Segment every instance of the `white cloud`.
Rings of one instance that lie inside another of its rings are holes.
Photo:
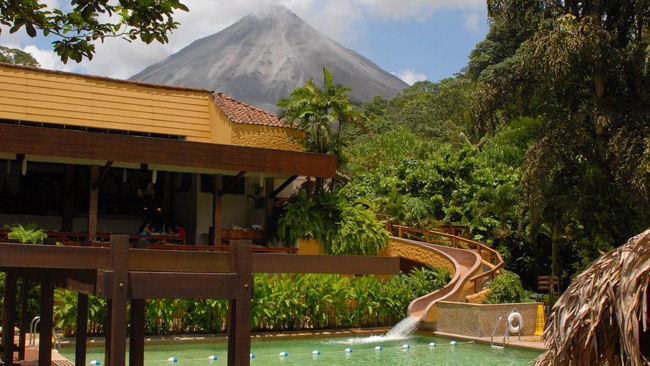
[[[65,64],[61,61],[59,56],[53,51],[47,50],[43,50],[34,45],[28,45],[22,50],[32,55],[39,63],[42,68],[50,69],[54,69],[64,71],[76,71],[77,66],[72,63]]]
[[[395,75],[408,84],[411,85],[418,81],[422,81],[427,80],[427,76],[423,73],[416,72],[415,70],[411,69],[405,69],[391,74]]]
[[[478,13],[474,12],[470,12],[472,13],[467,13],[465,16],[465,21],[463,25],[463,28],[468,31],[475,32],[480,32],[481,30],[481,25],[480,23],[481,17]]]

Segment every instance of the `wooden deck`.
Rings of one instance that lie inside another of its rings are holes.
[[[385,257],[294,255],[271,253],[253,253],[250,240],[231,241],[230,252],[143,249],[129,248],[129,235],[113,235],[107,248],[0,243],[0,269],[6,273],[3,324],[15,324],[17,316],[17,278],[39,282],[41,286],[41,332],[39,336],[39,366],[51,366],[53,299],[54,286],[78,292],[76,366],[83,366],[86,362],[86,330],[88,307],[88,294],[108,299],[108,310],[106,325],[105,365],[120,366],[125,365],[128,318],[131,330],[129,361],[130,366],[144,366],[144,348],[145,298],[225,298],[230,300],[228,351],[228,365],[249,365],[252,285],[252,273],[313,273],[394,274],[399,272],[399,258]],[[14,340],[14,326],[3,326],[3,340]],[[11,364],[14,355],[7,353],[2,356],[4,364]],[[20,319],[21,334],[26,332],[26,319]],[[130,318],[127,314],[127,301],[130,305]],[[6,343],[5,350],[14,345]]]

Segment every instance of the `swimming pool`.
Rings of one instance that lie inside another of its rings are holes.
[[[251,361],[251,365],[344,365],[348,366],[361,365],[379,366],[390,365],[418,366],[423,365],[458,366],[470,365],[477,366],[503,366],[530,365],[540,353],[531,351],[508,348],[504,349],[493,349],[486,345],[460,342],[452,346],[449,339],[419,336],[415,336],[402,340],[382,341],[380,337],[366,338],[313,338],[289,339],[282,337],[267,339],[256,339],[252,341],[251,351],[256,355]],[[212,339],[208,342],[170,342],[150,344],[145,345],[145,365],[161,365],[196,366],[203,365],[214,366],[227,364],[227,344],[225,339]],[[94,359],[104,362],[103,347],[88,345],[87,363]],[[70,360],[74,360],[74,346],[63,347],[61,353]],[[176,363],[168,361],[171,356],[178,359]],[[208,360],[211,355],[219,356],[217,360]],[[280,352],[287,352],[288,356],[280,356]],[[345,348],[351,348],[351,352],[346,352]],[[317,349],[321,354],[313,354]],[[411,347],[406,349],[405,343]],[[436,346],[430,345],[434,341]],[[382,349],[376,350],[379,345]]]

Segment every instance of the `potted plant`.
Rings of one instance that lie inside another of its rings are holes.
[[[7,238],[13,242],[37,244],[43,244],[43,240],[47,238],[47,234],[34,223],[29,223],[24,225],[17,223],[9,225],[4,225],[4,228],[8,230]]]

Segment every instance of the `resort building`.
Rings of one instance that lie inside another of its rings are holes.
[[[301,152],[300,138],[302,131],[285,125],[278,117],[222,94],[207,90],[159,85],[54,71],[0,63],[0,224],[34,222],[44,229],[70,233],[64,240],[101,240],[103,233],[186,233],[185,244],[214,245],[233,239],[250,238],[262,244],[263,233],[273,213],[277,198],[286,197],[295,186],[297,176],[330,177],[335,173],[335,157]]]

